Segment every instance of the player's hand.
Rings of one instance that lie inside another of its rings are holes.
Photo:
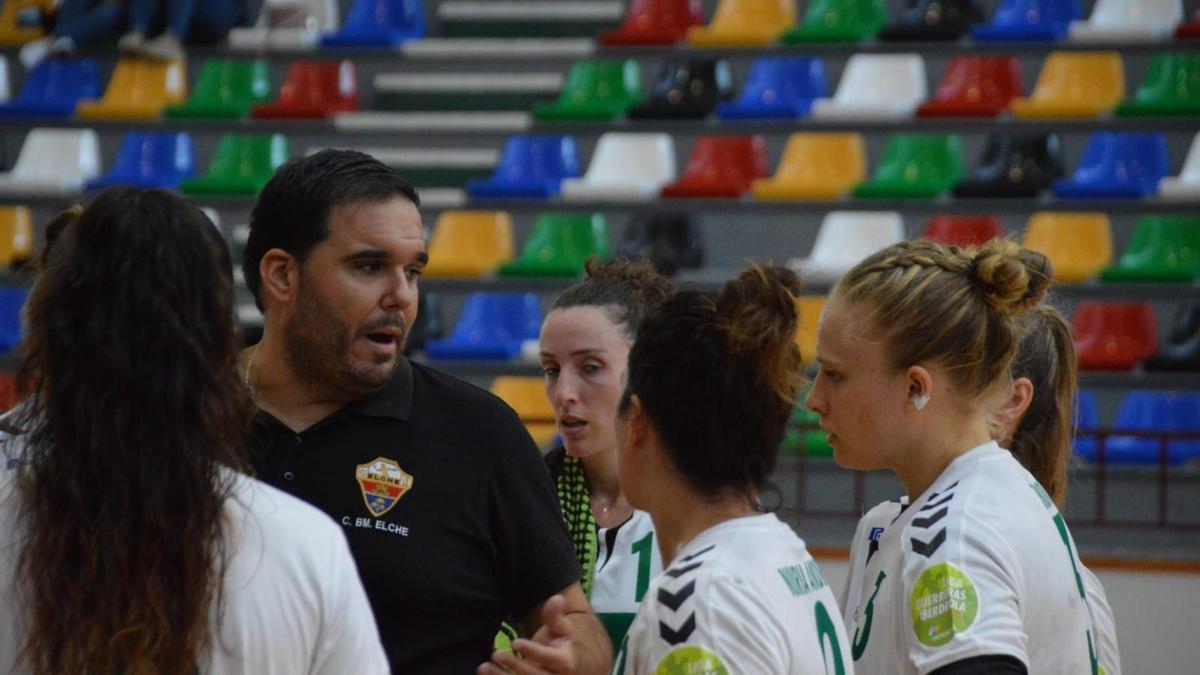
[[[576,671],[576,657],[572,639],[572,626],[565,613],[566,601],[562,595],[554,595],[542,607],[542,625],[531,639],[518,639],[513,642],[513,654],[498,651],[493,653],[491,662],[479,665],[476,675],[503,675],[508,672],[517,675],[569,675]]]

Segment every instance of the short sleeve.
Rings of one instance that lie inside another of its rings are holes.
[[[1016,556],[1000,534],[978,519],[964,517],[935,532],[909,528],[904,543],[910,549],[905,553],[902,615],[908,656],[919,673],[928,673],[940,667],[968,658],[990,655],[1009,655],[1028,665],[1027,640],[1021,615],[1018,572],[1021,568]]]
[[[314,675],[338,675],[352,672],[367,675],[386,675],[390,670],[374,617],[344,535],[339,528],[334,528],[327,564],[328,574],[321,581],[326,611],[322,611],[322,623],[310,673]]]
[[[491,528],[498,578],[510,612],[516,619],[581,578],[581,569],[568,537],[549,473],[535,444],[514,416],[508,429],[501,430],[490,485]]]

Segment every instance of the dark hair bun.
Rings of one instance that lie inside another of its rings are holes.
[[[972,278],[984,288],[986,302],[995,310],[1006,315],[1019,314],[1039,304],[1046,297],[1053,275],[1052,267],[1048,258],[1039,252],[1024,248],[1011,241],[997,238],[985,243],[975,254],[971,267]]]
[[[748,358],[755,361],[761,377],[769,381],[773,389],[783,398],[792,400],[802,375],[798,348],[795,343],[798,320],[797,296],[801,288],[800,278],[791,270],[774,266],[753,266],[725,285],[717,299],[715,308],[719,325],[724,331],[731,355],[737,358]]]

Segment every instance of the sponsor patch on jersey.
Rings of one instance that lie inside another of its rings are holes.
[[[394,459],[378,457],[368,463],[357,465],[355,475],[367,508],[373,516],[378,517],[388,512],[404,494],[412,488],[414,480],[413,476],[404,471]]]
[[[975,620],[978,610],[978,597],[973,584],[965,573],[949,563],[939,563],[924,570],[913,589],[910,601],[910,609],[914,631],[919,643],[929,647],[940,647],[950,642],[956,634],[966,632]]]
[[[718,656],[703,647],[695,645],[688,645],[674,648],[663,657],[653,672],[653,675],[729,675],[729,671]]]

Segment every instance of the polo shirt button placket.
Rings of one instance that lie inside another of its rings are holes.
[[[291,471],[285,471],[283,475],[284,479],[288,481],[295,481],[295,474]]]

